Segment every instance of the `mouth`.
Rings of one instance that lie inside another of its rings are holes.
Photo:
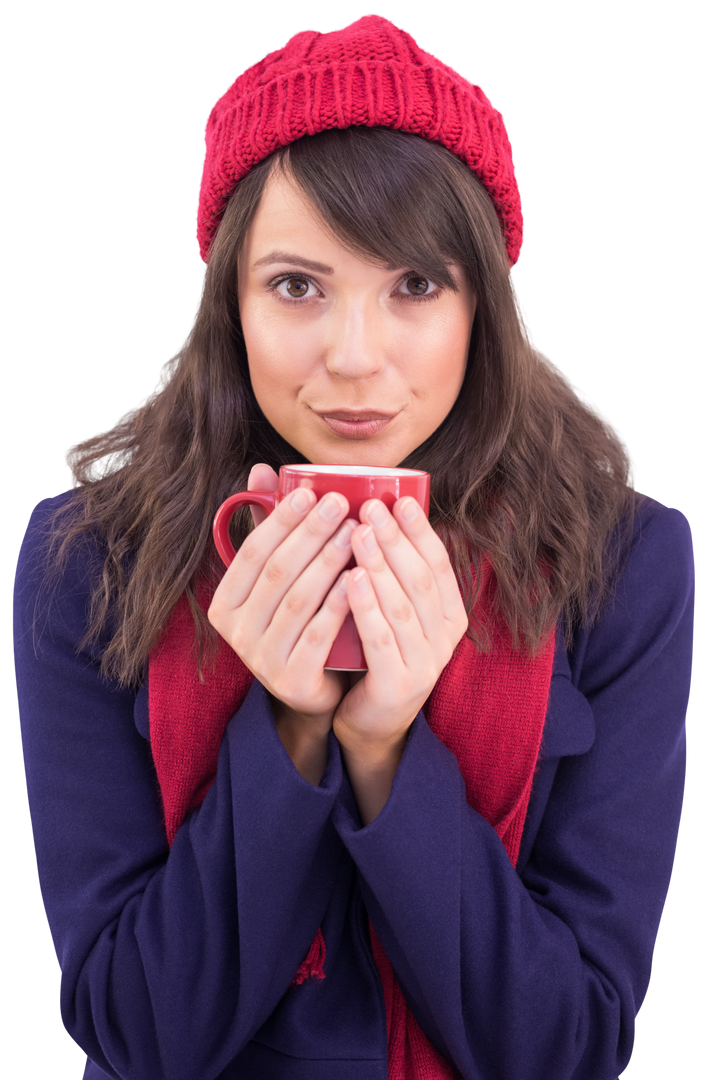
[[[391,422],[398,413],[386,413],[376,410],[334,410],[332,411],[315,411],[332,432],[340,437],[348,439],[370,439],[381,433]]]

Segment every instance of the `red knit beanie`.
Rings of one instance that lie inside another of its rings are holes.
[[[354,126],[389,127],[440,143],[468,165],[487,189],[501,223],[510,264],[516,263],[522,240],[522,217],[510,146],[501,115],[493,108],[484,93],[418,47],[412,37],[381,17],[370,15],[339,31],[323,34],[308,30],[294,36],[284,48],[272,53],[241,75],[211,111],[206,131],[206,156],[200,195],[197,232],[201,253],[205,261],[228,201],[239,180],[276,149],[328,129]]]

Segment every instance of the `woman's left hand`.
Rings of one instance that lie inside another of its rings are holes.
[[[352,535],[352,547],[358,566],[348,574],[347,596],[369,665],[366,674],[352,686],[336,710],[333,727],[340,744],[364,824],[374,819],[385,803],[411,725],[468,626],[468,620],[447,551],[414,498],[399,499],[391,514],[378,499],[364,504],[360,516],[362,523]]]

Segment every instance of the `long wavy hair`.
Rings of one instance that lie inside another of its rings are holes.
[[[102,661],[103,673],[125,685],[139,682],[147,657],[182,594],[188,595],[201,662],[216,642],[196,594],[219,577],[210,533],[215,508],[233,491],[245,488],[251,466],[264,461],[273,467],[306,460],[267,422],[252,392],[237,300],[238,259],[271,170],[281,168],[296,182],[336,237],[364,258],[390,267],[411,269],[449,288],[456,288],[449,263],[462,267],[478,300],[466,372],[456,403],[440,427],[403,462],[389,462],[431,472],[431,522],[448,546],[470,615],[469,634],[485,649],[488,635],[475,611],[484,560],[495,573],[495,604],[517,647],[535,651],[561,613],[568,628],[593,621],[611,591],[619,547],[611,538],[632,513],[627,457],[614,432],[580,401],[559,373],[529,345],[517,311],[499,222],[483,185],[465,165],[438,144],[390,129],[353,127],[303,138],[254,167],[231,197],[210,254],[199,311],[188,341],[168,366],[164,383],[148,402],[109,430],[74,447],[68,457],[79,490],[51,527],[55,568],[78,537],[89,532],[103,544],[103,572],[94,583],[86,641],[108,637]],[[235,522],[234,539],[238,545],[249,527],[248,514]]]

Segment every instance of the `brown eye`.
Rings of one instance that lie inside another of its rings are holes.
[[[303,278],[295,277],[287,279],[286,286],[287,293],[292,297],[299,298],[303,296],[307,293],[309,282]]]
[[[292,274],[281,278],[270,287],[276,293],[285,300],[293,299],[297,300],[302,299],[312,300],[321,295],[315,283],[307,275]]]
[[[432,284],[427,278],[418,275],[414,275],[407,278],[404,283],[405,287],[409,294],[414,295],[425,295],[431,290]]]
[[[401,279],[396,291],[398,295],[409,299],[418,298],[429,300],[433,300],[438,298],[441,292],[440,288],[430,279],[426,276],[412,272],[410,272]]]

